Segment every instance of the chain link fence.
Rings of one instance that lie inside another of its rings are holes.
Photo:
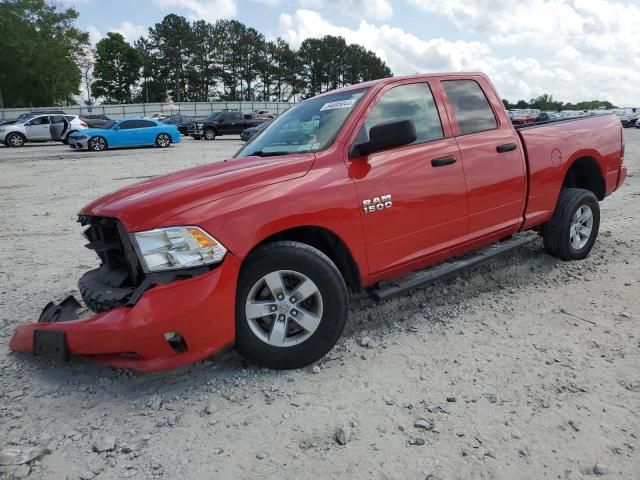
[[[238,102],[228,101],[230,102],[191,102],[106,105],[55,107],[23,108],[4,109],[0,110],[0,120],[14,119],[21,114],[33,111],[50,110],[62,110],[67,114],[72,115],[103,114],[115,119],[130,117],[148,117],[160,115],[182,114],[190,116],[196,119],[206,117],[212,112],[226,109],[239,111],[247,114],[256,111],[264,110],[279,115],[292,106],[294,102],[250,102],[246,101]]]

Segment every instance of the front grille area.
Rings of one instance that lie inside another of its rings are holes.
[[[144,276],[132,244],[122,224],[116,219],[104,217],[86,216],[80,216],[79,221],[82,225],[87,227],[84,233],[89,242],[86,247],[95,251],[101,262],[100,268],[86,273],[79,281],[79,286],[84,300],[88,307],[95,311],[105,311],[127,302],[135,289],[142,281]]]

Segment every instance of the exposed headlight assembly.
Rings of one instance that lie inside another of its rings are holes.
[[[133,234],[147,271],[154,272],[189,268],[220,263],[228,251],[223,245],[199,227],[189,226],[162,228]]]

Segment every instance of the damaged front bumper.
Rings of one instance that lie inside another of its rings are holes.
[[[147,274],[133,289],[119,288],[109,285],[95,285],[105,279],[112,282],[114,269],[106,278],[99,269],[84,274],[79,283],[86,304],[98,313],[82,319],[77,312],[83,308],[73,297],[68,297],[59,304],[49,303],[43,311],[38,322],[17,326],[10,343],[10,348],[17,352],[30,352],[37,356],[66,360],[75,355],[114,366],[148,372],[178,367],[204,359],[232,344],[235,337],[235,291],[240,264],[236,257],[228,252],[223,262],[211,269],[205,269],[190,277],[179,273],[157,275]],[[100,256],[107,265],[127,256],[127,246],[118,245],[111,247],[112,253]]]

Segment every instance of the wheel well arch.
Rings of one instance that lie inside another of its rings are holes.
[[[337,235],[329,229],[322,227],[309,225],[289,228],[273,234],[267,237],[254,246],[245,258],[245,261],[253,251],[266,244],[283,240],[300,242],[313,247],[321,251],[331,259],[338,269],[343,277],[348,288],[354,292],[361,290],[361,277],[360,270],[345,242]]]
[[[580,188],[588,190],[594,193],[598,200],[604,200],[606,193],[606,184],[599,165],[597,161],[591,156],[583,156],[574,160],[568,168],[563,181],[562,188]]]

